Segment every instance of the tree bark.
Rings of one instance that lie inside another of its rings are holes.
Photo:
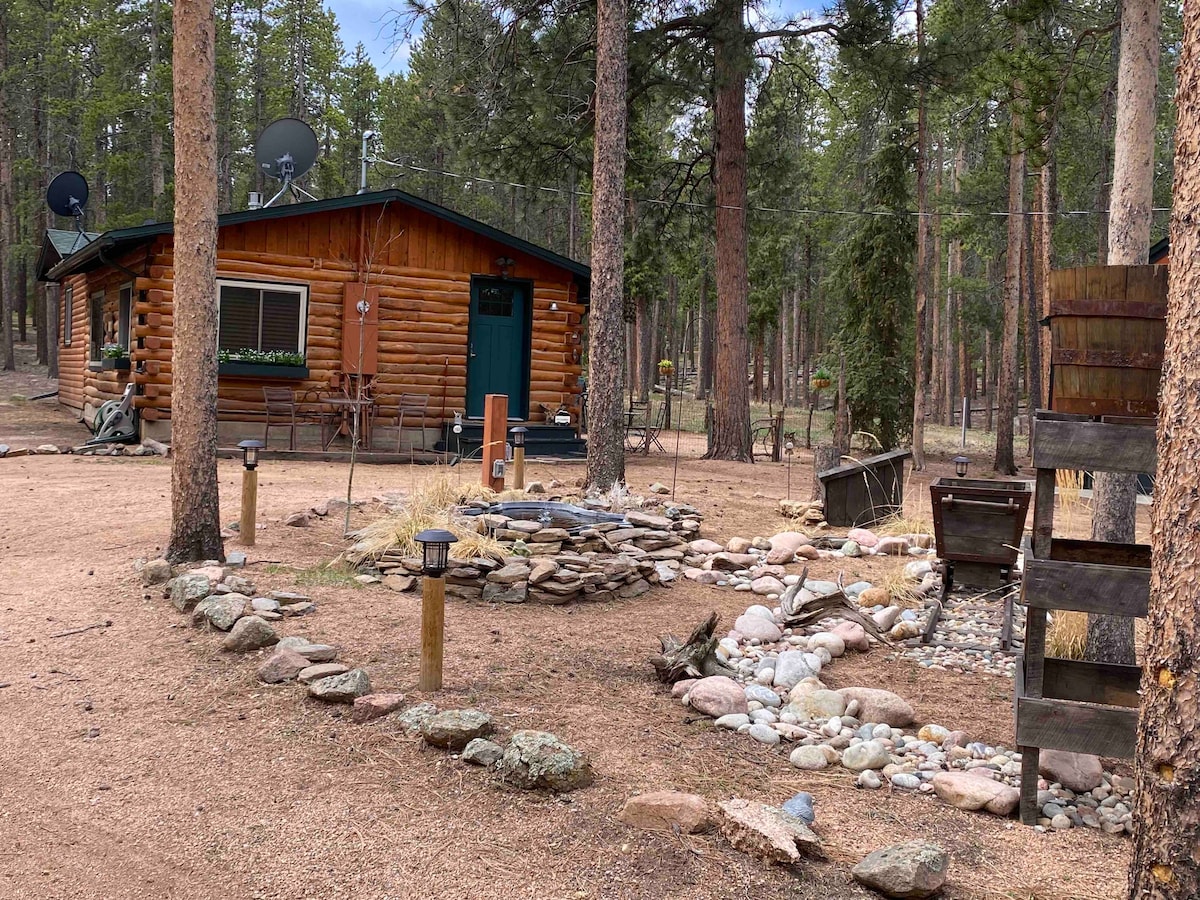
[[[637,367],[635,383],[638,397],[643,403],[649,400],[654,371],[653,348],[653,340],[654,326],[652,320],[650,300],[643,294],[636,298],[636,329],[637,351],[636,357]]]
[[[1038,262],[1042,287],[1039,296],[1042,317],[1049,316],[1049,296],[1048,291],[1049,277],[1054,261],[1053,238],[1055,217],[1057,213],[1057,166],[1055,156],[1055,124],[1051,122],[1051,132],[1046,144],[1046,160],[1041,169],[1040,186],[1042,215],[1039,222],[1041,235]],[[1043,399],[1045,406],[1049,406],[1051,346],[1049,329],[1040,328]]]
[[[1010,141],[1006,267],[1004,284],[1003,325],[1001,335],[1001,359],[998,382],[997,438],[994,470],[1001,475],[1016,475],[1013,422],[1017,407],[1018,345],[1018,326],[1022,278],[1021,251],[1024,240],[1024,194],[1025,156],[1021,131],[1023,114],[1022,106],[1023,86],[1019,79],[1014,79],[1011,106],[1011,132]],[[1022,26],[1015,26],[1014,44],[1018,49],[1024,43]]]
[[[716,85],[715,113],[716,261],[717,300],[714,385],[713,435],[705,457],[752,462],[748,381],[748,292],[746,214],[746,83],[750,67],[749,43],[744,20],[744,0],[716,0],[713,36]]]
[[[702,261],[697,305],[698,325],[697,369],[695,399],[704,399],[709,396],[712,380],[712,345],[713,341],[712,328],[712,314],[708,294],[708,280],[707,267]]]
[[[174,238],[174,332],[172,362],[172,528],[166,556],[176,562],[225,558],[220,531],[217,467],[217,306],[215,285],[217,229],[215,83],[215,20],[212,0],[176,0],[174,7],[174,133],[176,144]]]
[[[8,64],[8,35],[12,24],[9,3],[0,4],[0,293],[0,309],[3,321],[0,331],[0,341],[3,347],[3,369],[10,372],[16,369],[13,327],[14,299],[11,274],[11,257],[14,243],[13,236],[13,154],[12,113],[9,90],[10,76]]]
[[[46,284],[45,289],[45,313],[44,318],[47,324],[47,373],[49,377],[57,378],[59,373],[58,366],[60,335],[60,328],[59,324],[61,312],[59,305],[60,287],[56,284]]]
[[[152,0],[150,7],[150,45],[149,70],[147,78],[147,93],[149,98],[148,119],[149,147],[152,203],[155,216],[161,214],[162,199],[165,192],[165,172],[163,158],[163,124],[160,120],[158,97],[158,75],[160,46],[159,11],[159,0]]]
[[[626,145],[627,21],[627,0],[597,0],[597,23],[594,151],[593,162],[592,235],[592,288],[589,321],[589,368],[587,485],[605,492],[624,478],[622,361],[621,357],[625,212],[624,191]]]
[[[851,438],[851,427],[848,404],[846,393],[846,365],[845,354],[841,353],[839,359],[834,437],[835,445],[840,454],[848,454],[850,450]]]
[[[963,240],[956,234],[950,241],[948,253],[946,331],[945,379],[947,386],[947,406],[945,414],[945,424],[953,427],[955,411],[961,407],[961,398],[968,393],[965,375],[966,365],[966,336],[961,307],[962,300],[958,282],[963,274]],[[960,146],[956,153],[952,183],[956,208],[961,190],[961,182],[966,173],[965,148]],[[960,387],[959,391],[954,390],[956,385]]]
[[[1037,267],[1034,254],[1034,233],[1033,216],[1028,216],[1025,220],[1022,239],[1022,265],[1025,288],[1023,294],[1026,327],[1025,332],[1026,382],[1027,397],[1026,410],[1027,425],[1032,429],[1032,410],[1040,406],[1042,392],[1040,350],[1040,303],[1037,289]],[[1027,443],[1031,452],[1032,440]]]
[[[1158,77],[1160,14],[1159,0],[1121,0],[1121,26],[1112,193],[1109,208],[1107,260],[1109,265],[1140,265],[1148,262],[1152,213],[1155,104]],[[1135,475],[1097,472],[1094,477],[1092,540],[1132,543],[1135,537],[1137,482]],[[1106,662],[1133,664],[1135,660],[1133,620],[1121,617],[1089,616],[1086,659]]]
[[[931,286],[930,340],[931,358],[930,373],[931,399],[927,414],[936,421],[941,421],[946,404],[947,383],[942,376],[944,369],[944,359],[949,344],[944,339],[946,316],[943,300],[941,271],[942,247],[940,205],[940,197],[942,189],[943,149],[944,137],[939,137],[934,162],[934,207],[931,217],[931,251],[930,258]]]
[[[1157,477],[1152,515],[1152,571],[1137,744],[1133,847],[1127,896],[1132,900],[1190,900],[1200,895],[1200,744],[1200,669],[1196,662],[1200,639],[1200,581],[1195,576],[1196,535],[1200,532],[1200,507],[1195,500],[1195,461],[1200,455],[1200,237],[1194,225],[1200,215],[1200,1],[1185,0],[1175,103],[1178,108],[1171,229],[1171,264],[1164,362],[1159,405]]]
[[[925,469],[924,434],[928,388],[928,368],[929,343],[927,329],[927,297],[929,285],[929,270],[930,232],[928,212],[928,137],[926,89],[923,79],[918,88],[916,174],[917,234],[915,284],[915,370],[912,433],[912,464],[914,472]],[[917,67],[923,63],[925,45],[923,0],[916,0],[915,10],[917,41]]]

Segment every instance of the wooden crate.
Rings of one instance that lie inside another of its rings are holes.
[[[1040,749],[1045,748],[1131,759],[1135,749],[1141,671],[1139,667],[1046,657],[1047,612],[1061,610],[1136,618],[1146,616],[1149,597],[1151,553],[1149,546],[1062,539],[1053,536],[1055,469],[1154,473],[1157,463],[1153,420],[1092,421],[1086,417],[1039,411],[1034,415],[1033,458],[1036,471],[1033,536],[1025,542],[1022,599],[1027,608],[1024,652],[1014,690],[1017,745],[1022,754],[1021,819],[1027,825],[1035,824],[1040,812],[1036,801]]]
[[[954,478],[938,478],[931,483],[930,490],[937,554],[946,564],[946,592],[954,582],[989,587],[1007,580],[1016,563],[1031,497],[1031,482]]]
[[[903,510],[903,499],[905,462],[912,457],[911,451],[900,450],[874,456],[817,473],[817,477],[822,487],[825,519],[830,525],[837,527],[870,527]]]
[[[1094,266],[1052,271],[1049,278],[1049,320],[1051,339],[1050,407],[1055,411],[1096,416],[1106,415],[1155,416],[1164,349],[1167,290],[1166,266]]]

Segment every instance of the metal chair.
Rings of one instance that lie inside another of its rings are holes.
[[[264,447],[269,445],[269,434],[272,427],[280,428],[285,427],[289,429],[289,450],[296,450],[295,433],[297,406],[294,392],[288,388],[263,386],[265,410]],[[276,421],[272,421],[273,416]]]
[[[625,423],[624,442],[625,449],[630,452],[636,452],[642,449],[646,442],[650,427],[651,406],[648,402],[640,401],[631,401],[629,409],[625,413],[626,419]]]
[[[430,396],[426,394],[406,394],[400,394],[396,416],[397,430],[397,454],[402,451],[404,421],[405,416],[416,416],[420,427],[421,437],[421,450],[426,451],[426,440],[425,425]],[[416,448],[410,440],[410,452]]]

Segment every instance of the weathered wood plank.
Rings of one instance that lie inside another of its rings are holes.
[[[1114,758],[1132,758],[1135,750],[1138,709],[1088,704],[1073,701],[1020,697],[1017,701],[1017,742],[1019,746],[1063,750]]]
[[[1045,556],[1049,554],[1052,542],[1056,479],[1056,469],[1039,469],[1036,476],[1034,503],[1034,516],[1032,538],[1032,553],[1037,556]]]
[[[1137,666],[1091,662],[1053,657],[1045,657],[1044,664],[1043,696],[1048,699],[1059,699],[1136,708],[1140,701],[1138,692],[1142,670]]]
[[[1034,420],[1033,443],[1033,465],[1039,469],[1062,469],[1153,474],[1156,470],[1157,457],[1155,429],[1140,426],[1078,421],[1062,421],[1036,416]]]
[[[1132,617],[1145,617],[1149,598],[1150,570],[1138,567],[1116,566],[1038,559],[1029,554],[1025,559],[1022,600],[1029,608],[1076,611],[1096,614]]]

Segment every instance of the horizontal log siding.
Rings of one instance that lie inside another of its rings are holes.
[[[380,288],[378,393],[386,425],[401,393],[428,393],[430,425],[465,408],[467,336],[471,274],[499,275],[496,258],[514,258],[510,276],[534,281],[529,414],[537,416],[540,403],[555,408],[563,401],[577,409],[581,365],[573,360],[571,334],[581,334],[584,309],[568,272],[416,210],[391,203],[386,210],[379,206],[222,227],[218,247],[218,278],[296,283],[309,286],[306,350],[309,379],[279,381],[223,376],[219,380],[219,411],[222,421],[262,421],[262,384],[281,384],[312,397],[336,389],[341,377],[342,305],[345,283],[360,280],[355,265],[360,244],[364,247],[368,282]],[[141,388],[135,403],[146,420],[170,418],[173,275],[172,241],[167,237],[156,242],[135,286],[136,336],[140,339],[133,363],[144,363],[145,371],[133,376]],[[80,367],[86,376],[86,305],[77,302],[74,346],[62,352],[64,372]],[[124,273],[116,274],[114,284],[128,280]]]

